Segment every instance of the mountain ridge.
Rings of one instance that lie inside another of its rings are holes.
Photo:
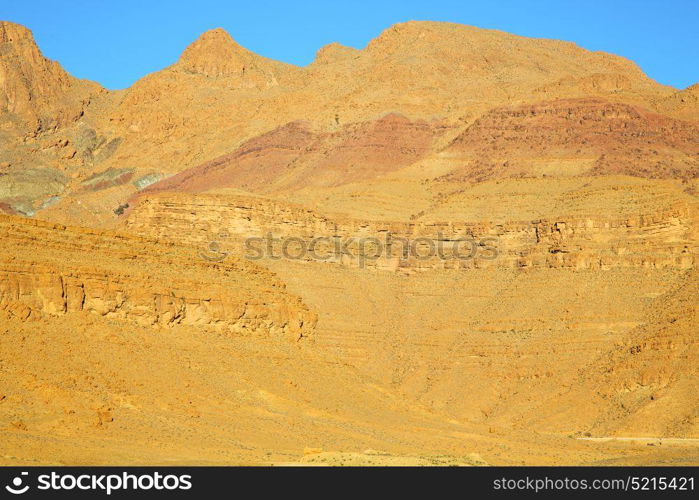
[[[0,181],[0,202],[21,213],[34,213],[50,200],[70,198],[88,178],[120,172],[140,183],[144,178],[163,178],[226,155],[244,143],[297,120],[308,121],[318,132],[332,133],[351,123],[374,122],[388,113],[397,113],[411,120],[442,120],[456,135],[492,109],[564,99],[598,98],[639,107],[688,121],[699,107],[692,88],[680,91],[659,84],[646,76],[634,62],[606,53],[593,52],[561,40],[535,39],[451,23],[412,21],[390,26],[361,50],[332,43],[320,49],[315,61],[303,68],[265,58],[241,46],[222,28],[206,31],[184,49],[176,63],[145,76],[123,91],[110,91],[71,77],[57,63],[41,63],[39,68],[29,66],[29,78],[17,73],[4,72],[15,82],[42,80],[31,75],[56,74],[57,83],[45,91],[37,89],[39,97],[22,101],[21,113],[0,113],[7,120],[4,132],[0,129],[8,146],[0,152],[0,168],[8,175]],[[28,29],[5,22],[28,47],[16,57],[29,60],[41,57]],[[98,210],[108,213],[137,191],[126,185],[112,189],[109,204]],[[36,183],[27,189],[25,179],[51,179],[50,188],[37,189]],[[41,115],[59,118],[42,126]],[[0,55],[0,64],[8,65],[7,50]],[[16,125],[16,115],[30,127]],[[51,71],[43,71],[41,64],[49,64]],[[435,143],[435,155],[442,149]]]

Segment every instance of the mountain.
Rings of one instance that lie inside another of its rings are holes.
[[[467,166],[449,175],[455,177],[474,180],[521,175],[536,175],[546,163],[561,158],[567,158],[570,171],[547,169],[545,173],[552,176],[577,174],[600,175],[622,174],[639,177],[689,179],[699,177],[699,129],[696,125],[651,112],[637,106],[590,98],[547,101],[531,105],[497,108],[486,113],[465,131],[445,150],[449,155],[462,157]]]
[[[255,88],[263,88],[278,85],[278,79],[284,71],[286,65],[260,57],[245,49],[236,43],[228,33],[221,29],[217,28],[204,33],[183,52],[178,62],[172,67],[173,71],[205,76],[211,78],[225,78],[230,85],[235,86]]]
[[[92,102],[108,93],[98,84],[70,76],[57,62],[46,59],[37,46],[31,32],[22,26],[4,21],[0,23],[0,143],[0,204],[10,212],[32,214],[43,203],[62,193],[70,183],[66,171],[83,162],[84,155],[93,147],[78,128]]]
[[[1,463],[112,463],[116,456],[135,464],[173,460],[190,463],[459,464],[696,464],[697,454],[696,343],[699,158],[697,85],[679,91],[652,81],[630,60],[555,40],[535,39],[450,23],[410,22],[391,26],[363,49],[327,44],[307,67],[288,65],[252,53],[219,28],[206,32],[184,49],[178,61],[117,92],[74,78],[43,57],[26,28],[3,22],[0,52],[0,212],[0,233],[8,243],[0,249],[0,367],[8,382],[0,388]]]
[[[0,93],[0,118],[4,130],[14,127],[25,129],[28,134],[39,134],[55,130],[77,120],[83,114],[91,96],[104,90],[97,84],[72,77],[57,62],[46,59],[37,46],[31,32],[23,26],[0,20],[0,74],[2,85]]]
[[[413,120],[439,121],[446,132],[442,142],[432,142],[431,153],[438,154],[449,141],[499,107],[571,99],[594,98],[687,119],[694,115],[672,102],[690,99],[649,79],[633,62],[610,54],[588,51],[568,42],[520,37],[502,32],[446,23],[410,22],[390,27],[361,51],[333,43],[319,50],[316,60],[305,69],[273,61],[246,50],[222,29],[209,30],[188,46],[174,65],[146,76],[124,91],[108,92],[97,85],[72,78],[56,63],[43,59],[28,29],[6,22],[2,26],[4,49],[0,57],[5,83],[3,120],[26,124],[4,137],[8,145],[0,160],[7,174],[0,195],[4,204],[21,213],[33,213],[84,190],[83,182],[97,175],[115,175],[142,185],[232,153],[245,142],[296,121],[307,121],[317,133],[335,136],[347,127],[361,128],[391,112]],[[136,191],[133,185],[115,186],[106,196],[113,202],[92,209],[106,215]],[[687,175],[683,166],[658,166],[664,173],[645,172],[650,176]],[[32,178],[51,179],[44,190],[30,187]],[[410,149],[409,139],[395,145]],[[687,151],[669,160],[672,165]],[[356,172],[346,179],[358,179]]]
[[[618,56],[585,50],[567,42],[520,37],[502,32],[446,23],[410,22],[390,27],[361,51],[333,44],[320,49],[316,60],[305,69],[266,59],[241,47],[222,29],[209,30],[188,46],[174,65],[146,76],[124,91],[108,92],[97,85],[71,78],[59,65],[42,57],[28,29],[6,22],[2,26],[4,49],[0,57],[5,83],[3,120],[27,125],[4,137],[8,145],[0,160],[7,174],[0,197],[12,210],[30,214],[84,191],[84,182],[96,175],[116,176],[142,185],[232,153],[243,143],[297,121],[306,121],[320,134],[336,135],[347,126],[361,128],[391,112],[413,120],[439,121],[449,135],[429,146],[437,155],[446,143],[497,107],[573,98],[594,98],[688,118],[685,109],[669,104],[679,99],[674,90],[651,81],[635,64]],[[105,215],[136,191],[133,185],[117,185],[105,196],[114,202],[93,209]],[[684,167],[660,166],[664,173],[642,175],[686,175]],[[30,187],[32,178],[51,179],[44,190]],[[403,145],[394,141],[396,147],[411,148],[408,137]],[[358,180],[363,174],[354,174],[346,178]]]

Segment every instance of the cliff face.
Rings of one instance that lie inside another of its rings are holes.
[[[91,95],[100,92],[99,85],[73,78],[55,61],[48,60],[41,53],[34,40],[32,33],[23,26],[0,20],[0,119],[4,129],[13,122],[21,128],[26,128],[29,133],[37,133],[55,130],[75,121],[82,115]]]
[[[444,205],[433,207],[409,221],[374,220],[328,213],[273,198],[225,194],[153,192],[134,202],[124,222],[128,231],[168,240],[173,236],[204,249],[214,242],[231,255],[260,257],[259,262],[273,269],[320,314],[315,336],[316,345],[381,383],[456,420],[464,419],[498,428],[523,430],[540,429],[572,436],[657,436],[685,438],[697,436],[694,396],[687,391],[696,377],[691,360],[697,355],[690,325],[696,315],[696,290],[692,287],[697,246],[696,203],[681,191],[663,192],[657,180],[627,185],[614,178],[603,182],[586,176],[583,191],[543,191],[546,217],[515,220],[516,206],[500,209],[510,218],[496,222],[489,217],[487,196],[502,204],[512,184],[489,181],[499,192],[475,191],[468,199],[463,188],[444,198]],[[445,259],[435,248],[448,255],[458,240],[477,241],[476,256],[468,259]],[[414,254],[403,258],[401,240],[417,243]],[[390,259],[385,257],[387,236],[390,232],[396,246]],[[475,214],[469,223],[459,216],[460,211]],[[495,259],[485,253],[490,245],[496,249]],[[245,240],[256,237],[253,253]]]
[[[299,338],[312,332],[314,317],[299,300],[285,293],[283,285],[271,273],[252,264],[233,259],[224,264],[209,263],[204,258],[196,258],[196,250],[157,243],[147,240],[37,222],[14,217],[2,217],[0,224],[4,243],[0,257],[0,309],[10,318],[30,321],[42,317],[52,317],[84,312],[146,326],[171,327],[177,325],[193,325],[203,329],[245,335]]]
[[[697,244],[693,230],[693,213],[690,205],[680,203],[674,208],[626,217],[561,217],[547,220],[513,221],[503,223],[448,221],[400,222],[360,220],[339,216],[325,216],[302,206],[259,198],[236,196],[162,194],[148,196],[130,211],[124,225],[131,232],[167,239],[177,234],[177,240],[204,248],[212,241],[218,241],[235,255],[259,256],[266,248],[253,251],[245,245],[245,239],[273,237],[273,256],[283,258],[282,245],[295,239],[300,249],[288,250],[290,258],[328,262],[355,267],[362,266],[393,271],[412,269],[466,269],[496,267],[523,269],[536,267],[607,270],[618,267],[631,267],[685,269],[692,267]],[[342,252],[337,251],[337,241],[343,241]],[[302,252],[301,248],[314,250]]]

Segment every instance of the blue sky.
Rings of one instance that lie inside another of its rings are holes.
[[[699,0],[652,1],[648,0],[526,1],[503,0],[481,1],[456,0],[290,1],[247,0],[242,2],[205,0],[136,1],[72,0],[68,2],[0,0],[0,18],[29,26],[46,57],[57,60],[73,75],[94,80],[111,89],[124,88],[146,74],[172,64],[186,46],[207,29],[223,26],[241,45],[264,56],[299,65],[311,63],[318,48],[333,41],[361,49],[389,25],[409,20],[447,21],[503,30],[519,35],[570,40],[590,50],[602,50],[633,59],[651,77],[662,83],[682,88],[699,81]]]

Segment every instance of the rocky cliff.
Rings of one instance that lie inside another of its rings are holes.
[[[399,222],[360,220],[339,216],[326,216],[304,207],[263,198],[217,195],[191,195],[162,193],[145,196],[129,213],[124,223],[127,230],[140,234],[181,241],[204,248],[215,240],[233,255],[257,258],[285,257],[391,270],[447,268],[452,269],[484,268],[493,266],[520,269],[539,267],[604,270],[617,267],[636,267],[686,269],[693,266],[697,243],[693,228],[693,209],[687,203],[655,212],[623,217],[572,216],[546,220],[514,221],[504,223],[451,221],[439,222]],[[244,240],[256,239],[254,248]]]
[[[57,62],[46,59],[37,46],[31,32],[23,26],[0,20],[0,124],[4,130],[15,128],[34,134],[55,130],[78,120],[83,114],[92,95],[102,91],[101,87],[95,83],[77,79],[69,75]]]
[[[147,326],[170,327],[177,325],[192,325],[207,329],[239,335],[257,335],[298,339],[313,332],[314,317],[299,300],[285,293],[283,285],[269,272],[252,264],[234,259],[218,264],[192,257],[196,250],[161,244],[129,236],[115,235],[4,216],[0,221],[3,243],[0,264],[0,308],[5,315],[27,321],[39,318],[86,312]]]

